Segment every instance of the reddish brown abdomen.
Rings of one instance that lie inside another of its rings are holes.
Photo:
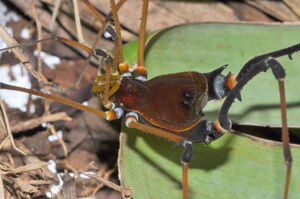
[[[127,110],[138,112],[142,116],[150,123],[161,128],[176,132],[181,132],[190,129],[200,121],[202,114],[202,107],[201,100],[206,96],[207,90],[207,82],[205,77],[201,73],[193,72],[185,72],[179,73],[158,76],[148,81],[143,82],[138,80],[130,79],[124,79],[119,90],[115,96],[115,101],[118,103],[122,103],[124,108]]]

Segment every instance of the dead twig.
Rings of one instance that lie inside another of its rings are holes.
[[[54,114],[43,116],[25,121],[23,121],[13,126],[12,126],[11,130],[14,132],[18,132],[32,129],[42,124],[43,123],[51,122],[61,120],[71,121],[72,119],[64,112],[60,112]]]
[[[42,180],[32,180],[28,181],[29,184],[34,185],[51,185],[52,183],[53,182]]]
[[[45,77],[41,76],[38,72],[34,70],[34,68],[30,62],[28,56],[19,48],[14,48],[10,50],[14,53],[14,54],[21,62],[30,73],[37,79],[42,82],[47,82]],[[4,27],[0,24],[0,36],[3,40],[8,46],[14,46],[19,45],[17,41],[8,33]]]
[[[77,0],[73,0],[74,12],[75,22],[77,33],[77,35],[79,43],[84,43],[84,40],[82,30],[80,19],[79,11],[78,6],[78,2]]]
[[[115,170],[117,168],[114,168],[104,173],[103,179],[108,180],[109,180],[109,179],[111,175]],[[101,184],[98,185],[93,191],[92,195],[95,196],[98,191],[105,185],[101,183]],[[98,171],[96,175],[100,176],[99,175],[99,172]]]
[[[9,137],[8,136],[6,137],[1,141],[0,146],[0,151],[5,145],[6,147],[7,142],[9,141]]]
[[[26,156],[27,154],[17,147],[16,147],[13,136],[12,135],[12,134],[8,120],[8,119],[5,108],[3,101],[0,98],[0,112],[1,110],[0,121],[1,125],[3,126],[6,132],[6,134],[7,134],[14,149],[23,155]],[[0,145],[1,146],[2,146],[2,142]]]
[[[59,10],[61,4],[61,0],[56,0],[54,4],[54,8],[51,19],[50,25],[50,29],[53,30],[55,25],[55,21]]]
[[[40,40],[42,39],[42,25],[38,17],[38,14],[36,8],[36,1],[37,0],[33,1],[32,7],[32,11],[36,25],[37,29],[37,39]],[[42,71],[42,61],[41,54],[42,48],[42,44],[40,41],[38,44],[37,42],[37,47],[38,55],[37,53],[38,61],[38,67],[37,72],[42,76],[43,76]]]
[[[11,174],[16,174],[18,173],[30,171],[40,169],[48,166],[51,163],[45,162],[35,162],[37,163],[26,164],[26,165],[15,168],[8,171],[0,171],[0,175]]]
[[[120,186],[105,179],[99,176],[90,174],[83,174],[97,180],[98,181],[111,188],[116,191],[120,192],[123,195],[127,197],[125,198],[131,198],[133,191],[131,188],[127,187]]]

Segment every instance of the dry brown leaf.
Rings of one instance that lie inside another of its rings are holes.
[[[299,17],[300,17],[300,1],[298,0],[284,0],[282,1],[286,3],[288,7],[290,7],[293,12]]]
[[[276,18],[281,21],[288,21],[292,22],[299,21],[300,19],[300,18],[291,11],[283,2],[279,1],[260,0],[246,0],[247,3],[263,11],[273,17]]]
[[[228,4],[234,11],[235,15],[240,19],[238,20],[244,21],[263,22],[272,22],[272,20],[261,11],[258,9],[257,9],[250,5],[245,4],[244,2],[234,1],[229,1]]]
[[[42,131],[39,132],[39,133],[32,136],[27,136],[23,138],[23,142],[26,146],[31,152],[31,154],[42,156],[45,156],[51,153],[52,151],[52,147],[50,141],[48,140],[48,136],[51,134],[46,130]]]
[[[172,14],[172,17],[177,16],[184,20],[185,23],[214,22],[236,22],[240,20],[235,16],[233,9],[221,2],[197,1],[193,2],[189,1],[168,1],[154,0],[155,4],[162,9],[164,9],[168,12]],[[158,15],[156,21],[164,24],[164,19],[168,19],[165,21],[169,21],[169,18],[160,18]],[[177,25],[176,23],[171,25]]]
[[[149,1],[149,6],[148,17],[147,30],[152,32],[153,31],[162,29],[171,26],[187,23],[203,22],[212,21],[226,21],[235,22],[239,21],[237,17],[234,14],[232,9],[224,4],[219,2],[212,3],[208,2],[170,1],[161,1],[156,0],[152,1]],[[138,34],[140,20],[141,0],[138,4],[136,0],[127,0],[120,10],[119,15],[120,20],[123,25]],[[110,8],[109,1],[93,1],[95,6],[100,9],[103,9],[106,13]]]
[[[29,180],[29,182],[28,180],[29,184],[34,185],[49,185],[53,182],[42,180]]]
[[[14,173],[15,174],[22,172],[32,171],[35,170],[40,169],[44,167],[46,167],[50,164],[47,162],[36,162],[38,163],[26,164],[26,165],[11,169],[10,171],[5,172],[1,172],[2,176],[4,174]]]
[[[25,121],[20,122],[14,125],[11,129],[13,132],[17,132],[29,130],[34,128],[42,124],[43,123],[51,122],[59,120],[64,120],[69,121],[73,118],[71,118],[64,112],[59,112],[61,113],[57,113],[40,117],[32,119]]]
[[[17,185],[21,190],[22,192],[29,193],[34,193],[39,192],[37,188],[29,184],[28,179],[20,178],[14,178],[14,182],[16,183],[16,187]]]

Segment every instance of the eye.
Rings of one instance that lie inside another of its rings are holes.
[[[181,102],[181,106],[185,108],[190,108],[190,103],[187,101],[185,100]]]
[[[185,97],[187,99],[191,99],[192,97],[191,93],[187,92],[185,92],[183,93],[183,97]]]

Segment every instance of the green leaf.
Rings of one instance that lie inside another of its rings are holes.
[[[162,31],[153,37],[147,48],[146,59],[146,65],[149,71],[149,78],[164,74],[187,71],[209,72],[225,64],[229,65],[223,75],[230,71],[236,74],[247,61],[255,56],[290,46],[300,42],[299,34],[300,30],[299,26],[232,24],[205,23],[179,26]],[[286,169],[280,144],[272,142],[264,142],[260,139],[253,140],[243,136],[228,133],[208,146],[201,144],[194,144],[195,148],[194,160],[189,171],[189,189],[191,198],[282,198],[284,189],[285,173]],[[123,184],[134,188],[134,198],[173,198],[182,198],[181,187],[181,174],[180,155],[182,151],[182,147],[156,137],[130,129],[122,128],[126,133],[122,135],[120,164],[121,180]],[[270,125],[279,126],[281,122],[279,103],[279,94],[277,82],[274,78],[271,70],[256,77],[246,85],[242,92],[242,102],[235,102],[230,110],[230,119],[242,123]],[[286,92],[288,108],[288,116],[289,126],[300,127],[300,97],[298,84],[300,68],[300,54],[295,53],[292,61],[285,57],[278,59],[286,69],[287,76],[286,81]],[[290,187],[290,198],[300,198],[300,157],[300,150],[299,145],[293,145],[292,150],[294,158],[292,176]],[[222,101],[214,101],[208,103],[204,110],[206,119],[215,120]],[[125,51],[128,62],[132,63],[136,58],[136,41],[126,46]]]

